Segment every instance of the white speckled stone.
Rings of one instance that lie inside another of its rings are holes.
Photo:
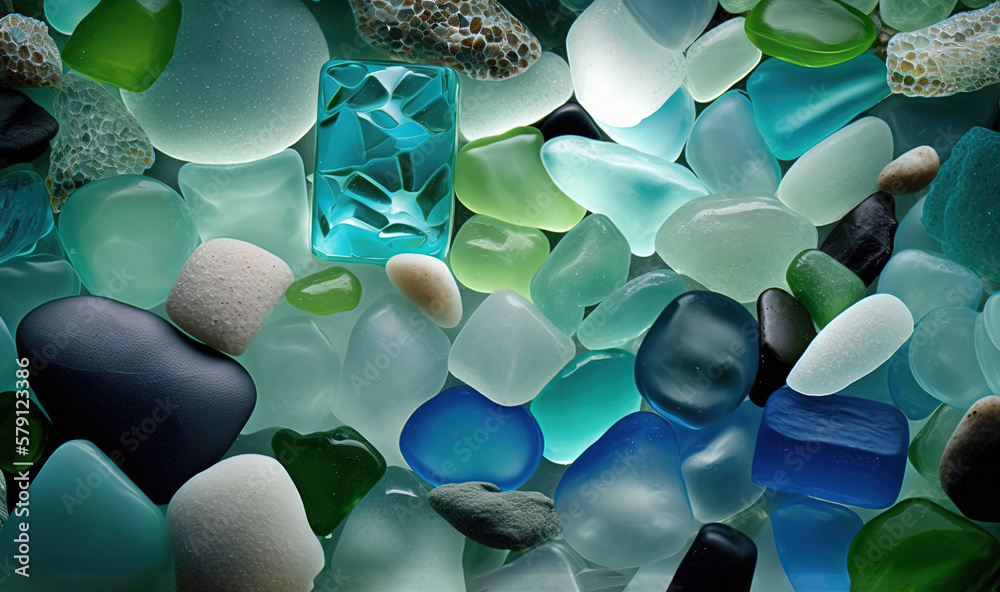
[[[187,260],[167,299],[166,309],[171,321],[197,339],[230,355],[239,356],[244,352],[294,278],[292,271],[281,259],[267,251],[250,243],[233,239],[214,239],[199,246]]]
[[[313,580],[324,566],[324,555],[321,545],[310,529],[299,493],[283,467],[274,458],[253,454],[246,454],[228,458],[193,477],[179,489],[170,502],[167,518],[167,526],[174,558],[178,592],[309,592],[313,587]]]
[[[395,288],[434,323],[443,328],[452,328],[458,325],[462,318],[463,310],[461,298],[457,283],[447,265],[439,259],[427,255],[408,253],[394,255],[386,262],[386,271],[388,278]]]
[[[787,385],[799,393],[816,396],[829,395],[840,391],[873,371],[886,361],[903,345],[913,332],[913,319],[906,305],[898,298],[889,294],[875,294],[859,301],[840,314],[823,329],[811,343],[788,375]]]
[[[904,195],[914,193],[928,186],[938,173],[940,162],[940,157],[934,148],[925,145],[913,149],[901,155],[886,166],[879,175],[877,181],[879,190],[889,192],[895,195]]]

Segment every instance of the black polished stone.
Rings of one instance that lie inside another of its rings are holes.
[[[10,164],[29,162],[42,155],[49,147],[49,143],[58,131],[58,123],[49,113],[29,99],[25,94],[11,89],[0,89],[0,157]]]
[[[181,485],[222,458],[247,422],[256,402],[256,390],[250,375],[237,361],[193,340],[154,314],[101,296],[78,296],[47,302],[25,315],[16,332],[18,355],[30,360],[30,385],[63,439],[85,439],[94,443],[157,504],[166,504]]]
[[[817,333],[811,318],[805,306],[786,291],[778,288],[770,288],[759,295],[757,302],[760,356],[756,380],[748,396],[754,404],[763,407],[771,393],[784,386],[789,372]]]
[[[895,215],[895,198],[887,192],[876,192],[870,196],[845,215],[824,241],[820,249],[854,272],[868,286],[876,279],[889,260],[893,251],[894,237],[898,224]]]
[[[679,565],[666,592],[748,592],[751,587],[757,560],[757,548],[753,541],[743,533],[727,525],[714,523],[703,526]]]
[[[559,136],[572,135],[580,136],[595,140],[601,140],[602,136],[592,118],[578,103],[570,102],[559,107],[537,125],[546,141]]]

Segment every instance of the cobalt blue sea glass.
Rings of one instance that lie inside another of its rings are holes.
[[[444,259],[451,233],[453,214],[453,176],[457,139],[458,74],[451,68],[390,63],[333,60],[324,65],[320,83],[312,230],[312,249],[318,257],[335,260],[382,263],[398,253],[420,253]]]
[[[41,177],[32,171],[14,171],[0,179],[0,263],[18,255],[30,252],[37,241],[48,233],[54,227],[51,209],[48,204],[48,192]]]
[[[743,306],[727,296],[708,291],[691,291],[678,296],[663,311],[649,330],[637,353],[635,376],[640,394],[655,411],[668,418],[695,428],[702,428],[729,414],[745,399],[756,378],[759,354],[757,322]]]
[[[419,407],[408,419],[400,436],[400,450],[405,460],[416,473],[433,485],[479,481],[491,482],[505,491],[516,489],[525,483],[539,465],[544,447],[542,432],[533,416],[522,406],[507,407],[496,404],[472,388],[461,386],[445,390]]]
[[[845,592],[850,590],[850,580],[847,568],[849,547],[863,525],[863,521],[855,512],[844,506],[806,497],[802,497],[786,502],[772,511],[771,522],[777,553],[783,569],[794,589],[813,592]]]
[[[755,448],[752,472],[754,482],[773,489],[810,496],[837,503],[867,508],[886,508],[893,504],[899,494],[907,461],[909,432],[906,417],[895,407],[875,401],[839,395],[816,397],[801,395],[786,386],[771,395],[766,404]]]

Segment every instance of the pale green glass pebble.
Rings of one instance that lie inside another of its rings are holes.
[[[72,265],[64,259],[50,254],[35,254],[9,260],[0,265],[0,317],[12,327],[16,328],[22,318],[34,308],[46,302],[60,298],[79,294],[81,287],[80,279]]]
[[[83,283],[92,294],[108,297],[141,308],[151,308],[165,301],[183,266],[198,244],[197,227],[187,204],[174,190],[157,180],[140,175],[122,175],[90,182],[75,191],[72,199],[64,204],[57,229],[67,252]]]
[[[912,439],[908,451],[908,457],[911,464],[924,478],[933,483],[939,481],[940,475],[939,470],[943,453],[946,446],[958,425],[966,414],[967,410],[942,403],[934,412]]]
[[[915,249],[907,249],[894,254],[883,270],[878,282],[878,292],[892,294],[901,299],[910,310],[916,322],[933,309],[944,306],[974,308],[979,304],[982,288],[980,280],[974,272],[937,253]]]
[[[915,327],[910,346],[910,366],[914,377],[923,389],[941,401],[954,406],[966,408],[991,392],[979,364],[975,343],[975,326],[979,313],[965,307],[941,307],[928,312]]]
[[[472,290],[489,293],[502,288],[511,289],[530,299],[530,282],[535,273],[550,253],[549,241],[538,229],[514,225],[485,215],[475,215],[463,224],[454,238],[449,255],[451,268],[457,280]]]
[[[786,205],[818,226],[835,222],[877,190],[877,176],[893,158],[893,140],[890,128],[883,120],[873,117],[865,117],[843,128],[810,149],[798,159],[786,173],[777,190],[777,197]]]
[[[737,14],[749,11],[761,1],[759,0],[719,0],[719,5],[726,11],[733,14]]]
[[[879,16],[883,23],[899,31],[912,31],[933,25],[947,18],[955,7],[959,0],[881,0],[879,4]]]
[[[588,351],[575,358],[531,401],[530,410],[541,428],[545,443],[544,457],[555,463],[570,464],[621,418],[640,409],[641,397],[637,389],[634,376],[635,356],[622,350],[611,349],[602,351]]]
[[[506,406],[521,405],[533,399],[552,378],[574,357],[575,349],[574,342],[548,320],[532,303],[515,292],[506,289],[493,292],[468,319],[452,345],[448,361],[448,369],[458,379],[498,404]]]
[[[577,334],[580,343],[589,350],[607,349],[621,347],[638,337],[650,327],[665,307],[676,297],[687,290],[683,277],[668,268],[651,271],[630,281],[602,301],[580,324]]]
[[[310,220],[303,162],[298,153],[290,149],[263,159],[238,165],[219,165],[185,164],[178,172],[178,184],[195,217],[201,239],[207,241],[216,238],[233,238],[252,243],[280,257],[297,274],[312,260],[308,232]]]
[[[718,194],[695,199],[678,208],[662,226],[656,236],[656,252],[674,271],[692,278],[710,290],[724,294],[740,302],[753,302],[761,292],[772,287],[787,288],[785,273],[793,258],[804,250],[816,248],[818,235],[816,228],[806,219],[792,211],[773,197],[753,194]]]
[[[600,214],[595,214],[586,218],[563,237],[534,275],[530,284],[531,297],[536,307],[557,327],[567,335],[573,335],[584,317],[584,308],[598,303],[609,296],[626,282],[631,258],[628,242],[608,218]]]
[[[904,302],[889,294],[875,294],[861,300],[833,319],[813,340],[787,376],[787,385],[792,389],[805,395],[822,396],[837,393],[877,369],[903,345],[913,332],[913,320]]]
[[[592,212],[606,215],[627,239],[633,253],[641,257],[652,255],[656,233],[665,220],[684,203],[709,193],[705,186],[688,168],[616,143],[596,141],[578,136],[560,136],[546,142],[541,151],[542,162],[555,184],[573,200]]]
[[[852,6],[857,9],[866,14],[872,13],[878,4],[880,0],[840,0],[845,4]]]
[[[747,37],[744,26],[745,21],[743,17],[733,18],[710,30],[695,41],[686,51],[687,69],[684,84],[691,94],[695,101],[703,103],[712,101],[749,73],[761,61],[762,53]]]

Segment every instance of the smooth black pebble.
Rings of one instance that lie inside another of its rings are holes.
[[[712,523],[702,527],[677,569],[673,578],[666,592],[748,592],[751,587],[757,560],[757,548],[753,541],[743,533],[724,524]]]
[[[759,333],[759,362],[756,380],[748,395],[753,403],[761,407],[765,405],[768,398],[774,391],[784,386],[788,375],[794,365],[804,352],[817,333],[808,311],[803,304],[786,291],[778,288],[770,288],[759,295],[757,302],[757,310]]]
[[[19,91],[11,89],[0,89],[0,156],[10,164],[30,162],[43,154],[49,147],[49,142],[57,134],[59,127],[57,121],[45,110]]]
[[[538,126],[546,141],[559,136],[572,135],[580,136],[594,140],[602,140],[601,134],[590,115],[577,103],[569,102],[556,109],[541,122]]]
[[[251,376],[237,361],[191,339],[155,314],[109,299],[93,296],[77,296],[44,303],[24,317],[16,332],[18,355],[30,359],[30,383],[43,408],[65,439],[88,439],[106,453],[156,504],[164,504],[191,477],[221,460],[248,420],[256,402],[256,390]]]
[[[854,272],[868,286],[877,278],[891,257],[894,245],[894,237],[898,224],[895,215],[895,204],[893,195],[885,192],[876,192],[867,198],[847,214],[837,225],[824,241],[820,249]]]

